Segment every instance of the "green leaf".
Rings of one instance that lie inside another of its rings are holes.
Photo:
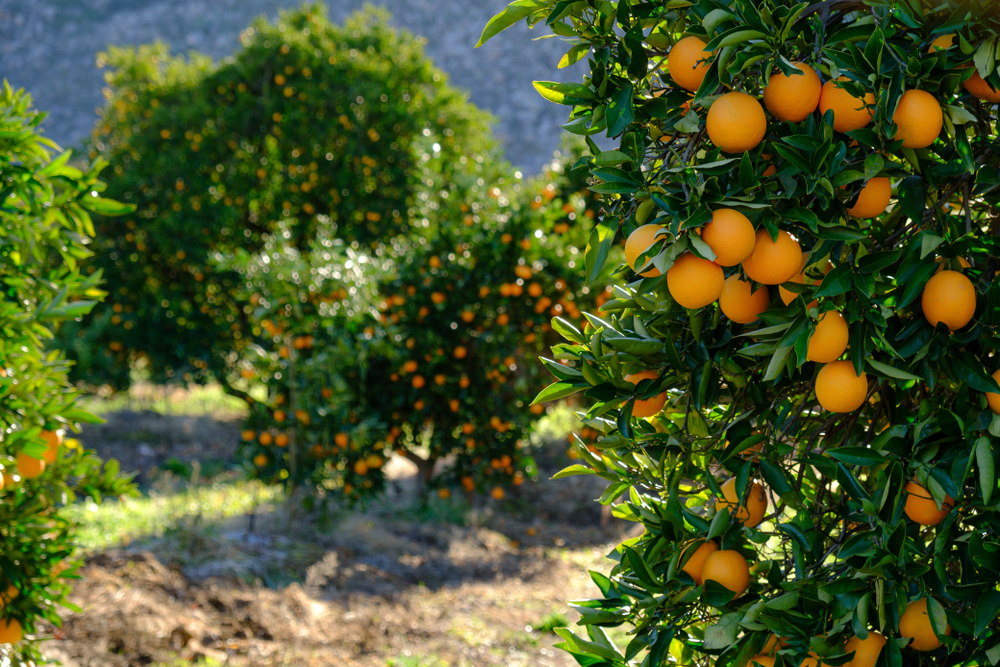
[[[875,371],[892,378],[903,380],[911,380],[922,381],[921,377],[896,368],[888,364],[874,360],[870,357],[866,357],[865,360],[870,367]]]
[[[594,99],[594,95],[590,88],[582,84],[572,83],[563,83],[543,81],[534,81],[533,85],[542,97],[551,102],[558,104],[574,106],[586,100],[590,100]]]
[[[718,622],[708,627],[705,632],[703,648],[708,649],[721,649],[728,648],[734,644],[739,630],[739,623],[743,616],[742,612],[734,612],[723,615]]]
[[[551,479],[559,479],[572,476],[581,475],[593,475],[597,473],[589,467],[579,464],[573,464],[553,475]]]
[[[975,606],[975,624],[974,637],[977,638],[982,634],[987,627],[997,616],[1000,611],[1000,592],[993,590],[985,590]]]
[[[785,611],[794,608],[798,602],[800,596],[798,592],[792,591],[794,592],[788,592],[769,600],[764,603],[764,607],[779,611]]]
[[[617,221],[613,223],[603,218],[594,228],[589,239],[585,254],[585,260],[588,284],[597,280],[604,267],[617,230]]]
[[[837,266],[826,274],[818,290],[814,293],[814,297],[828,297],[837,296],[847,292],[852,288],[851,269],[850,263],[842,263]]]
[[[532,403],[532,405],[545,402],[557,400],[591,387],[590,383],[578,383],[556,382],[543,389],[536,397]]]
[[[794,346],[783,346],[776,350],[771,358],[764,377],[764,381],[769,381],[778,377],[784,367],[785,361],[792,350]]]
[[[131,213],[136,210],[136,205],[121,203],[114,200],[95,196],[84,196],[79,199],[81,205],[92,212],[106,216],[119,216]]]
[[[982,437],[977,440],[975,447],[975,453],[984,503],[989,504],[991,497],[996,485],[994,459],[989,438]]]
[[[842,448],[831,449],[826,452],[831,457],[848,465],[869,466],[875,466],[885,461],[884,455],[871,449],[863,447],[840,447]]]
[[[631,84],[613,93],[607,107],[606,114],[608,122],[608,136],[613,137],[622,133],[634,119],[633,99],[634,91]]]
[[[522,19],[540,12],[549,4],[541,0],[515,0],[498,14],[491,18],[485,27],[476,45],[477,48],[493,37],[516,23]]]

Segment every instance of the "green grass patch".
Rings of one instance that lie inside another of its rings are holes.
[[[107,396],[85,395],[80,402],[82,408],[97,415],[102,415],[125,410],[141,411],[148,410],[166,415],[199,416],[211,415],[219,418],[244,416],[247,411],[246,404],[241,400],[225,393],[219,385],[197,386],[185,389],[175,387],[152,385],[142,382],[137,382],[128,391]]]
[[[197,516],[202,521],[214,521],[250,513],[255,508],[269,511],[285,497],[280,487],[271,487],[255,481],[250,482],[238,481],[230,483],[215,483],[210,486],[190,487],[171,494],[162,494],[155,491],[141,497],[122,500],[107,500],[99,505],[91,501],[75,504],[66,509],[67,515],[81,524],[77,542],[86,551],[98,551],[125,544],[146,537],[156,537],[176,528],[184,521]]]
[[[389,658],[385,667],[449,667],[448,663],[439,657],[435,655],[426,656],[422,655],[417,655],[413,656],[407,656],[395,658]]]
[[[555,628],[561,628],[568,627],[569,621],[567,617],[561,613],[557,612],[553,612],[542,619],[539,623],[531,625],[532,631],[540,633],[552,633]]]

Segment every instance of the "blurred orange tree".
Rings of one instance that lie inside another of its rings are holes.
[[[0,96],[0,181],[3,185],[0,219],[5,239],[0,249],[0,281],[3,287],[0,309],[0,475],[0,653],[5,664],[28,664],[41,659],[33,642],[20,642],[24,634],[36,634],[40,621],[60,625],[58,607],[67,605],[68,579],[73,579],[80,562],[74,558],[75,527],[60,510],[79,495],[100,501],[103,496],[128,493],[132,486],[119,473],[115,460],[103,466],[100,460],[74,440],[62,441],[66,429],[77,431],[79,423],[101,421],[77,407],[77,394],[67,382],[68,363],[63,357],[44,348],[55,326],[87,313],[105,295],[99,288],[100,273],[86,278],[78,268],[90,252],[86,245],[93,233],[90,213],[111,215],[128,213],[132,208],[99,196],[105,185],[97,178],[105,163],[96,160],[85,172],[68,165],[69,151],[52,158],[55,144],[40,135],[39,125],[44,116],[31,108],[30,96],[12,90],[5,80]]]

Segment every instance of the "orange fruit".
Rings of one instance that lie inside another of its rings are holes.
[[[716,255],[715,263],[725,267],[735,266],[743,261],[752,253],[756,240],[756,236],[752,223],[741,213],[732,209],[720,209],[713,212],[712,220],[701,229],[701,237]]]
[[[976,98],[986,101],[992,104],[1000,102],[1000,90],[995,90],[980,76],[978,72],[974,72],[972,76],[963,82],[963,87]]]
[[[717,551],[720,547],[713,541],[710,540],[701,542],[696,548],[692,549],[694,542],[690,543],[682,556],[682,561],[686,560],[681,569],[688,574],[694,579],[696,585],[699,586],[703,583],[702,575],[704,564],[709,555]]]
[[[932,651],[941,646],[941,641],[934,632],[927,609],[927,597],[922,599],[909,602],[899,621],[899,633],[901,637],[913,638],[908,647],[918,651]],[[944,635],[950,635],[950,626],[945,626]]]
[[[18,473],[23,479],[33,479],[41,476],[44,472],[46,467],[46,463],[44,459],[37,459],[29,456],[22,452],[19,452],[16,457],[16,461]]]
[[[791,63],[803,74],[786,75],[779,70],[770,76],[768,84],[763,91],[763,103],[774,117],[781,121],[800,122],[817,108],[822,90],[822,84],[818,75],[812,67],[803,62]]]
[[[626,262],[634,271],[637,267],[638,258],[654,244],[656,235],[661,231],[666,231],[663,226],[655,224],[648,224],[640,227],[631,233],[626,241],[624,251]],[[647,270],[639,275],[647,277],[661,276],[661,271],[654,266],[650,266]]]
[[[937,257],[934,261],[940,265],[935,273],[939,273],[947,268],[946,264],[947,260],[943,257]],[[957,260],[959,264],[963,269],[967,268],[971,268],[971,263],[963,257],[959,256]]]
[[[63,435],[61,431],[53,431],[43,430],[39,436],[47,442],[47,449],[43,454],[43,458],[47,464],[54,464],[57,460],[59,449],[63,440]]]
[[[719,304],[722,311],[729,319],[737,323],[750,324],[758,321],[760,313],[766,310],[769,305],[769,294],[767,288],[762,286],[758,288],[756,292],[751,293],[752,283],[741,280],[738,274],[734,274],[725,280],[723,290],[719,298]]]
[[[721,267],[713,262],[698,257],[689,252],[685,252],[676,259],[667,273],[667,289],[676,302],[686,308],[696,309],[713,303],[721,295],[724,285],[724,275]]]
[[[762,228],[756,232],[756,240],[754,250],[742,263],[743,269],[752,280],[767,285],[775,285],[788,281],[798,273],[802,264],[802,254],[800,245],[789,233],[783,230],[779,232],[777,241],[773,241],[770,235],[766,229]]]
[[[868,386],[866,373],[862,372],[860,376],[856,375],[851,361],[834,361],[823,366],[817,375],[815,385],[815,392],[818,401],[823,408],[831,412],[840,413],[852,412],[858,408],[864,403],[867,393]]]
[[[752,528],[760,524],[766,514],[767,500],[764,487],[755,481],[747,490],[744,504],[740,506],[735,486],[737,479],[731,478],[720,486],[725,499],[716,499],[716,510],[720,511],[724,508],[728,508],[731,514],[741,521],[744,526]]]
[[[453,352],[455,359],[464,359],[467,355],[467,349],[463,346],[457,346]]]
[[[276,436],[274,440],[275,445],[279,447],[286,447],[289,443],[289,435],[282,433]]]
[[[821,663],[819,656],[813,652],[809,652],[808,656],[801,661],[799,667],[818,667]],[[826,665],[828,663],[823,663],[821,664]]]
[[[259,437],[260,444],[264,445],[268,445],[272,444],[273,440],[273,436],[268,432],[262,432]]]
[[[873,631],[869,631],[867,639],[863,640],[856,636],[853,637],[846,642],[845,649],[847,653],[854,652],[855,656],[849,664],[852,667],[874,667],[877,660],[886,642],[886,638],[880,633]]]
[[[491,496],[496,500],[501,500],[504,496],[504,489],[500,487],[494,487],[491,491]]]
[[[19,642],[23,636],[22,625],[15,619],[0,619],[0,643],[7,644],[13,644]]]
[[[911,520],[919,525],[930,526],[938,525],[949,513],[955,507],[955,501],[950,496],[946,496],[941,508],[939,510],[930,493],[926,488],[914,481],[909,481],[904,489],[907,494],[904,511]]]
[[[347,447],[349,440],[348,435],[344,433],[337,433],[334,439],[335,443],[338,447],[343,448]]]
[[[354,465],[354,472],[358,475],[365,475],[368,471],[368,466],[365,460],[358,460]]]
[[[764,654],[770,654],[776,649],[780,649],[786,647],[786,642],[781,638],[773,634],[766,640],[761,652]]]
[[[241,434],[242,440],[248,442],[253,440],[256,436],[255,431],[251,430],[243,430]]]
[[[267,464],[268,458],[263,454],[259,454],[254,457],[253,461],[256,466],[261,467]]]
[[[921,300],[924,316],[933,327],[942,322],[946,324],[951,332],[960,329],[970,322],[975,314],[976,304],[976,292],[972,282],[963,274],[956,271],[947,270],[934,274],[924,287]]]
[[[774,667],[775,662],[775,658],[767,655],[757,655],[749,659],[748,667],[754,667],[754,663],[756,663],[761,667]]]
[[[794,282],[799,284],[816,285],[820,282],[806,277],[805,270],[808,263],[808,258],[804,258],[802,267],[798,274],[784,282]],[[799,295],[779,285],[779,294],[784,304],[788,305]],[[834,266],[828,261],[823,271],[825,276]],[[818,306],[818,300],[814,300],[808,304],[808,308],[812,308]]]
[[[702,575],[703,581],[716,581],[727,589],[734,592],[738,598],[745,591],[749,583],[749,567],[747,561],[737,550],[719,550],[708,555],[702,569]]]
[[[425,378],[420,375],[415,375],[412,380],[412,386],[417,389],[419,389],[425,386],[426,382]]]
[[[875,106],[875,96],[871,93],[866,93],[863,99],[854,97],[844,89],[837,86],[834,81],[828,81],[823,85],[819,105],[820,113],[823,114],[832,109],[834,113],[834,119],[833,126],[835,130],[842,133],[862,128],[869,124],[872,119],[871,107]],[[848,81],[847,77],[839,77],[836,81]]]
[[[634,403],[632,414],[637,417],[645,418],[657,414],[663,407],[665,403],[667,395],[663,392],[649,399],[636,399]],[[640,372],[629,374],[624,377],[625,381],[638,385],[643,379],[656,379],[660,376],[654,371],[640,371]]]
[[[987,401],[990,408],[995,414],[1000,414],[1000,394],[993,392],[986,392]],[[993,373],[992,377],[1000,383],[1000,370]]]
[[[876,217],[885,211],[889,203],[891,195],[891,185],[888,177],[876,177],[869,180],[864,186],[858,195],[856,202],[848,210],[848,214],[854,217],[868,219]]]
[[[818,363],[829,364],[839,358],[847,349],[849,338],[849,327],[839,311],[826,311],[820,315],[815,329],[809,340],[807,351],[807,359]]]
[[[935,38],[928,49],[928,53],[933,53],[939,50],[944,50],[950,48],[953,44],[955,33],[948,33],[950,34],[941,35]]]
[[[274,420],[279,423],[284,422],[287,416],[283,410],[276,410],[273,414]]]
[[[704,51],[706,43],[697,37],[693,36],[681,38],[670,50],[667,61],[669,72],[675,83],[681,87],[690,91],[696,91],[700,86],[710,66],[710,60],[713,56],[712,52]],[[699,60],[708,60],[699,64]]]
[[[414,360],[407,360],[402,367],[402,371],[408,373],[413,372],[417,370],[418,366],[417,362]]]
[[[725,153],[742,153],[756,147],[765,136],[767,123],[763,108],[757,100],[746,93],[736,91],[723,94],[713,103],[706,117],[706,129],[709,139]]]
[[[893,115],[893,120],[897,127],[897,131],[893,139],[903,140],[903,147],[918,149],[931,145],[940,133],[943,125],[943,114],[940,104],[934,96],[926,91],[915,89],[904,92]]]
[[[0,595],[0,605],[5,605],[12,601],[20,595],[20,591],[12,584],[8,584],[5,594]]]

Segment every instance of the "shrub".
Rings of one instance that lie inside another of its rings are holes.
[[[0,255],[0,275],[5,286],[0,311],[0,381],[2,441],[0,459],[2,469],[0,529],[0,649],[13,665],[41,659],[33,642],[20,642],[22,634],[36,634],[42,621],[60,625],[58,606],[66,606],[70,585],[80,563],[74,556],[75,525],[64,516],[63,506],[80,495],[99,501],[103,496],[125,494],[131,488],[113,460],[103,466],[92,452],[84,450],[76,440],[61,441],[63,431],[79,429],[79,422],[99,421],[76,406],[77,394],[67,382],[68,363],[62,356],[46,351],[45,344],[55,326],[87,313],[104,294],[99,288],[100,275],[82,276],[78,265],[90,255],[87,243],[93,231],[90,213],[110,215],[128,212],[129,208],[99,195],[104,185],[97,179],[103,165],[98,160],[85,171],[69,166],[69,151],[51,159],[54,144],[39,134],[43,115],[32,109],[30,97],[5,83],[0,98],[0,179],[4,186],[0,219],[6,236]]]
[[[589,58],[590,71],[582,83],[536,82],[544,97],[572,107],[568,130],[583,135],[605,132],[619,141],[617,150],[591,151],[592,190],[605,195],[606,215],[596,224],[587,262],[599,267],[604,250],[645,223],[659,226],[643,240],[597,331],[561,328],[568,342],[557,349],[574,370],[553,367],[559,389],[585,391],[584,420],[600,433],[597,454],[578,446],[582,462],[560,474],[598,474],[612,483],[600,502],[614,505],[615,516],[643,525],[643,533],[615,548],[610,574],[592,573],[601,595],[576,605],[587,637],[557,629],[579,664],[843,665],[996,664],[1000,658],[996,445],[1000,432],[996,357],[999,163],[995,149],[1000,81],[994,56],[999,24],[994,3],[842,2],[791,5],[769,2],[572,3],[517,0],[486,25],[481,42],[520,20],[547,25],[571,43],[565,62]],[[615,645],[605,628],[630,627],[627,646]]]
[[[280,225],[293,247],[304,251],[319,232],[369,248],[398,239],[431,235],[442,220],[431,213],[449,197],[463,199],[478,190],[478,179],[490,179],[494,145],[488,130],[488,116],[469,104],[428,61],[417,38],[389,28],[386,14],[371,9],[353,16],[341,27],[329,23],[320,4],[282,13],[274,24],[260,18],[241,34],[241,49],[218,64],[203,55],[171,56],[164,45],[111,49],[98,60],[108,67],[109,97],[91,143],[92,154],[110,162],[109,194],[138,206],[137,214],[122,218],[96,217],[99,242],[88,270],[101,271],[114,287],[107,310],[99,309],[78,329],[67,332],[65,347],[79,363],[77,378],[92,384],[129,385],[131,367],[140,366],[155,382],[217,379],[232,390],[234,352],[241,355],[253,336],[246,305],[235,298],[243,286],[239,274],[217,270],[212,257],[241,248],[255,254]]]

